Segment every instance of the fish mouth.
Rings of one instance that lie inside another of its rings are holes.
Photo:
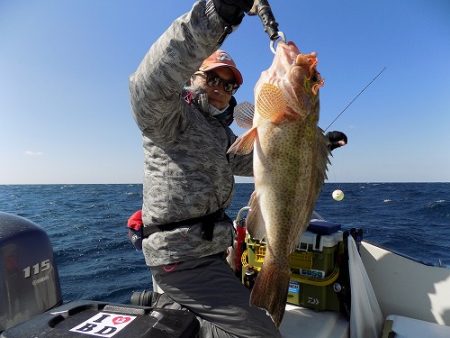
[[[305,54],[301,53],[295,43],[291,41],[286,43],[280,42],[277,47],[282,49],[280,52],[284,54],[285,62],[290,63],[291,69],[292,83],[302,84],[307,93],[311,93],[315,96],[317,96],[320,88],[324,85],[324,81],[317,69],[318,60],[316,52]]]
[[[305,80],[307,80],[311,89],[312,94],[316,96],[318,94],[319,90],[324,84],[324,80],[319,73],[316,68],[318,62],[317,53],[313,52],[309,54],[301,54],[301,53],[297,55],[295,61],[295,65],[301,68],[304,75]]]

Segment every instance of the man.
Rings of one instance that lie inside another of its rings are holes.
[[[244,17],[244,12],[250,10],[254,1],[209,0],[196,2],[191,11],[177,19],[152,46],[135,72],[130,78],[131,99],[134,117],[142,132],[145,159],[142,215],[144,226],[144,238],[142,248],[147,265],[151,267],[153,277],[164,292],[177,303],[195,313],[201,321],[201,337],[280,337],[279,333],[265,311],[249,305],[249,292],[234,275],[224,259],[224,252],[232,243],[232,223],[224,212],[231,202],[234,184],[234,175],[252,176],[252,156],[227,155],[227,150],[236,138],[229,127],[233,118],[233,109],[236,104],[233,95],[243,82],[242,76],[231,56],[224,51],[218,50],[219,44]]]
[[[279,337],[279,332],[264,311],[249,305],[249,292],[234,275],[224,259],[224,253],[232,242],[232,223],[224,212],[231,202],[235,175],[247,176],[252,174],[252,156],[226,155],[227,150],[236,137],[228,126],[231,122],[233,108],[236,103],[232,96],[242,83],[242,76],[231,57],[224,51],[216,51],[219,46],[217,42],[230,31],[229,27],[240,24],[245,12],[251,8],[253,1],[208,1],[196,2],[191,11],[177,19],[152,46],[135,72],[130,78],[131,99],[134,117],[142,132],[145,159],[142,215],[144,226],[143,254],[154,278],[163,291],[173,300],[194,312],[201,320],[201,336],[228,337]]]

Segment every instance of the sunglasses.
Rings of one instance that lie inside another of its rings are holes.
[[[213,72],[203,72],[199,71],[194,74],[202,76],[206,78],[206,83],[211,87],[217,87],[221,84],[224,90],[224,91],[233,95],[235,94],[240,86],[234,81],[227,81],[221,78],[216,74]]]

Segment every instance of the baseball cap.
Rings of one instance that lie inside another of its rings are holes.
[[[241,73],[237,68],[235,63],[229,54],[223,50],[217,50],[207,58],[203,62],[198,70],[205,72],[218,68],[222,67],[226,67],[230,69],[233,73],[237,84],[240,85],[244,82]]]

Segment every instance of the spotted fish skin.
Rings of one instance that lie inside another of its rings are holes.
[[[323,81],[316,69],[317,59],[315,53],[302,54],[293,42],[285,43],[279,42],[275,57],[270,68],[263,72],[255,87],[255,112],[251,129],[234,143],[229,151],[245,153],[253,150],[253,167],[255,182],[255,190],[249,203],[251,209],[247,218],[247,228],[252,237],[266,241],[266,255],[251,294],[251,303],[265,309],[270,313],[275,324],[279,326],[283,317],[290,278],[289,256],[298,244],[298,239],[306,229],[325,178],[329,152],[323,132],[317,126],[319,118],[319,88],[323,85]]]

